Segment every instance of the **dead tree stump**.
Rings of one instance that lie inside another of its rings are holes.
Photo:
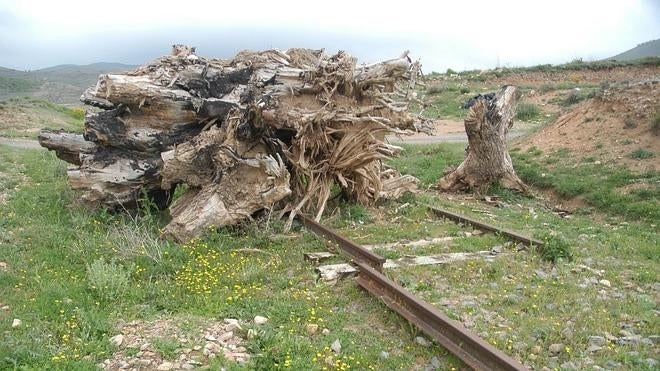
[[[512,126],[516,107],[520,94],[516,86],[503,86],[490,100],[487,96],[477,98],[468,111],[464,124],[468,139],[468,144],[464,161],[456,169],[451,169],[443,175],[438,184],[438,188],[443,191],[457,191],[469,189],[481,191],[493,183],[498,182],[504,187],[527,193],[527,186],[519,179],[514,170],[511,159],[508,153],[506,141],[509,130]]]

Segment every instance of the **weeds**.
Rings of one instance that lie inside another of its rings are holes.
[[[548,262],[556,263],[561,260],[567,260],[569,261],[573,259],[573,254],[570,243],[563,237],[555,234],[548,233],[542,233],[538,237],[543,243],[543,245],[538,247],[538,250],[543,260],[550,261]]]
[[[516,113],[516,119],[523,121],[530,121],[535,119],[539,116],[540,112],[539,107],[534,104],[526,103],[522,103],[518,105]]]
[[[116,262],[107,263],[102,259],[98,259],[87,266],[87,279],[90,286],[99,296],[107,300],[116,300],[125,294],[129,288],[130,284],[130,271],[115,263]]]
[[[641,148],[639,148],[630,153],[630,157],[634,159],[641,160],[648,159],[654,157],[654,153],[645,149]]]

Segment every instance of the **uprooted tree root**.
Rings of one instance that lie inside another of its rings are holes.
[[[172,54],[124,74],[100,76],[98,84],[84,93],[80,100],[93,107],[86,112],[84,135],[43,131],[39,138],[42,145],[57,152],[59,157],[77,166],[68,171],[71,187],[82,191],[81,198],[87,204],[112,208],[135,208],[138,194],[145,191],[159,200],[162,207],[169,204],[169,194],[179,183],[188,185],[186,192],[169,207],[172,217],[164,232],[179,240],[186,240],[198,235],[208,228],[234,224],[263,209],[276,208],[290,212],[288,227],[298,212],[310,212],[320,219],[335,184],[347,199],[368,205],[381,198],[398,197],[406,191],[415,189],[417,179],[386,168],[382,160],[398,154],[401,148],[385,143],[386,133],[414,131],[424,122],[408,114],[405,99],[420,73],[419,62],[412,63],[405,52],[400,58],[358,67],[355,59],[343,51],[329,57],[322,50],[294,49],[283,51],[242,52],[228,60],[208,59],[197,56],[193,48],[175,44]]]

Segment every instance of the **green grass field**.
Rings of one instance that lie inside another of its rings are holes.
[[[8,149],[0,145],[0,261],[8,264],[0,273],[0,369],[90,369],[119,350],[109,342],[122,323],[137,320],[152,324],[163,319],[201,324],[233,317],[246,322],[239,334],[253,358],[243,366],[220,357],[206,361],[213,369],[377,369],[423,369],[432,362],[442,369],[462,368],[461,363],[439,346],[421,347],[414,338],[421,334],[377,300],[364,293],[351,278],[331,286],[318,280],[312,266],[303,260],[303,252],[326,251],[325,244],[302,230],[282,234],[280,221],[257,220],[243,226],[210,231],[204,238],[182,245],[157,238],[168,216],[146,210],[136,218],[85,209],[76,203],[76,195],[66,184],[65,164],[46,151]],[[659,276],[658,227],[651,215],[623,212],[597,202],[566,219],[550,211],[542,201],[494,187],[491,192],[502,200],[504,207],[493,207],[459,195],[448,197],[430,191],[367,208],[338,201],[330,205],[324,221],[362,244],[455,235],[456,239],[446,245],[430,246],[420,250],[378,251],[392,259],[409,254],[488,250],[500,244],[505,252],[492,261],[470,260],[441,266],[411,267],[387,271],[390,276],[454,318],[468,324],[478,335],[530,366],[561,369],[571,362],[580,369],[593,364],[608,368],[655,369],[650,360],[657,357],[657,346],[647,342],[658,333],[657,306]],[[561,257],[557,251],[518,250],[496,235],[466,236],[473,229],[438,219],[427,212],[420,203],[439,205],[508,228],[547,239],[554,248],[564,241],[568,254]],[[434,183],[446,165],[460,162],[464,153],[461,145],[407,146],[404,156],[391,162],[403,172],[419,176],[423,188]],[[537,186],[559,189],[574,181],[592,182],[565,194],[589,196],[596,186],[615,193],[624,180],[597,181],[604,170],[626,179],[655,179],[601,167],[569,177],[570,171],[557,166],[548,170],[552,181]],[[546,165],[537,155],[515,153],[513,162],[527,182],[536,184],[537,174]],[[152,342],[162,358],[174,361],[187,345],[166,337]],[[589,336],[604,336],[606,342],[596,352],[589,351]],[[635,202],[657,202],[657,193],[638,194]],[[250,324],[256,314],[269,318],[265,325]],[[342,352],[334,353],[329,347],[339,338]],[[624,346],[625,330],[636,337]],[[308,325],[319,325],[318,333],[306,332]],[[21,325],[12,329],[13,318],[22,320]],[[558,353],[548,348],[561,343]]]

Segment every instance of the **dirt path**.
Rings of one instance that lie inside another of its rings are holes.
[[[10,147],[24,149],[35,149],[42,148],[37,140],[25,139],[17,139],[0,137],[0,145],[6,145]]]

